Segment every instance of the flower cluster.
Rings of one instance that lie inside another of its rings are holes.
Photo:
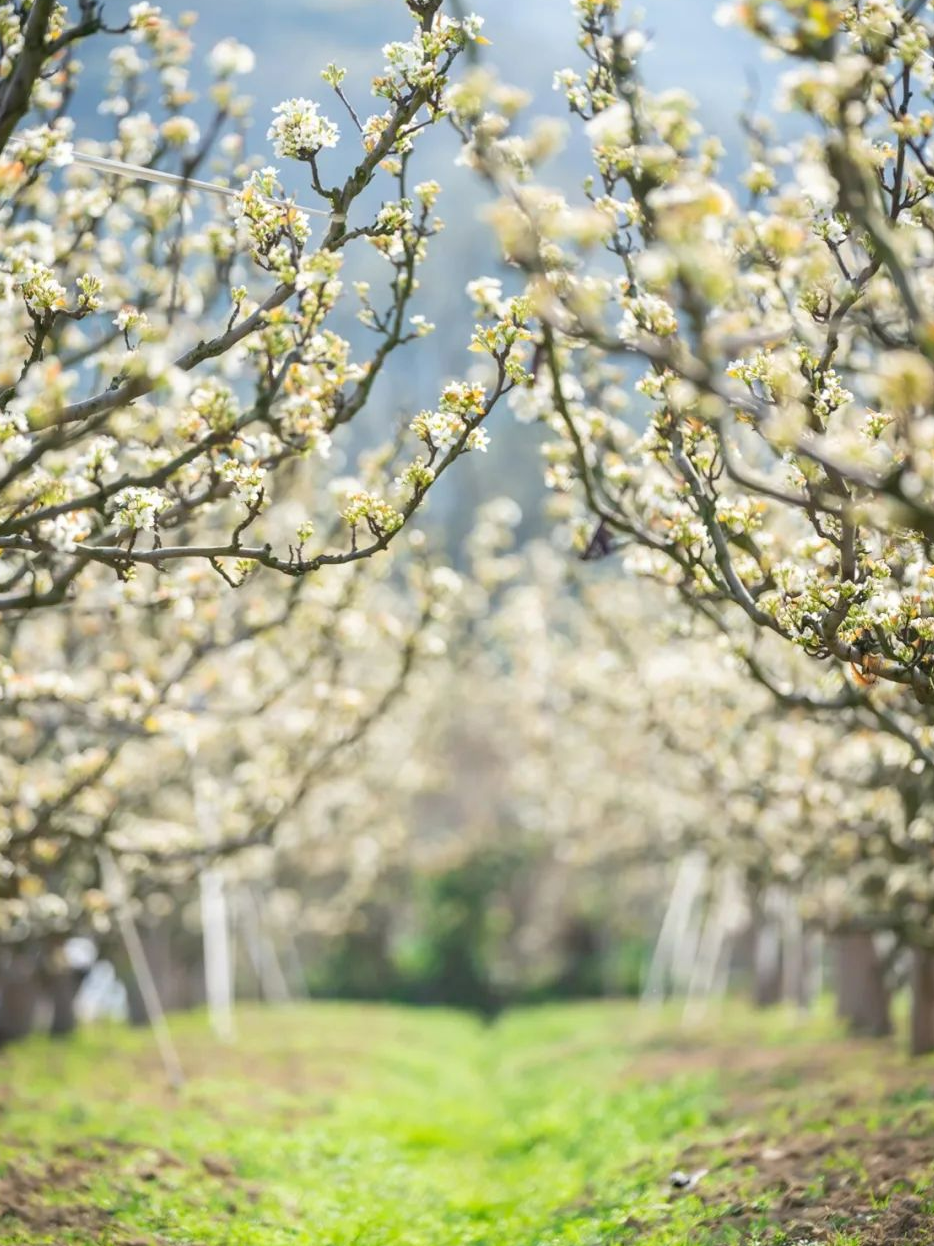
[[[383,499],[362,490],[358,490],[348,494],[341,515],[350,527],[355,529],[364,523],[377,537],[397,531],[404,522],[404,516]]]
[[[122,489],[114,495],[112,506],[114,518],[118,524],[134,531],[150,531],[155,528],[160,514],[170,505],[169,501],[158,489],[133,486]]]
[[[272,141],[275,153],[280,157],[306,161],[312,158],[323,148],[332,148],[336,146],[340,136],[337,125],[319,113],[318,104],[303,98],[293,98],[278,105],[273,109],[275,116],[266,136]]]

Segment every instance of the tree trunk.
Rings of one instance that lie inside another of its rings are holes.
[[[923,1055],[934,1050],[934,953],[929,949],[913,948],[910,977],[911,993],[910,1038],[910,1051],[913,1056]]]
[[[806,1007],[806,979],[805,964],[806,950],[804,930],[796,904],[788,896],[781,922],[781,982],[782,998],[801,1007]]]
[[[79,975],[69,967],[48,976],[46,986],[52,1005],[52,1012],[49,1031],[52,1036],[67,1036],[75,1030],[77,1022],[74,1005],[79,983]]]
[[[875,949],[872,935],[866,932],[852,932],[836,936],[836,966],[837,1016],[846,1021],[851,1033],[874,1037],[884,1037],[893,1033],[889,1007],[889,993],[885,983],[882,966]]]
[[[73,1032],[76,1027],[75,998],[84,974],[69,961],[63,940],[50,941],[43,949],[38,964],[38,979],[44,1006],[43,1026],[52,1036],[64,1036]]]
[[[0,973],[0,1044],[25,1037],[33,1030],[40,991],[36,953],[17,949],[9,953]]]
[[[125,975],[121,977],[127,992],[127,1020],[132,1027],[147,1027],[149,1022],[142,996],[134,975],[128,970]]]
[[[760,917],[756,922],[754,933],[754,988],[753,997],[756,1007],[767,1007],[776,1005],[781,1002],[783,981],[781,934],[780,928],[776,922]]]

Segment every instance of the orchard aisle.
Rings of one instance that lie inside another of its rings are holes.
[[[150,1038],[145,1032],[90,1031],[66,1046],[33,1039],[0,1057],[1,1241],[5,1243],[246,1245],[392,1243],[408,1246],[576,1244],[606,1241],[661,1244],[744,1241],[868,1243],[928,1241],[934,1198],[931,1142],[934,1121],[930,1065],[906,1062],[893,1045],[843,1042],[827,1023],[739,1011],[687,1033],[668,1018],[623,1005],[582,1005],[516,1012],[492,1028],[455,1013],[326,1004],[240,1013],[238,1044],[219,1048],[198,1016],[172,1020],[188,1081],[179,1095],[165,1089]]]

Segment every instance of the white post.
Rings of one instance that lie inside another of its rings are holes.
[[[259,983],[261,997],[268,1002],[288,1002],[291,998],[288,984],[272,940],[269,935],[260,904],[251,886],[247,883],[240,888],[238,909],[243,920],[246,946]]]
[[[698,942],[698,950],[687,986],[687,996],[683,1017],[684,1022],[696,1021],[704,1012],[707,1001],[713,990],[717,969],[720,964],[729,931],[730,910],[733,904],[732,885],[732,873],[728,869],[721,873],[715,892],[708,909],[705,923]]]
[[[685,941],[685,936],[690,926],[691,918],[706,868],[706,861],[702,853],[694,852],[683,858],[679,864],[669,901],[656,943],[641,999],[644,1004],[664,998],[673,964]]]
[[[199,878],[206,998],[211,1025],[217,1037],[224,1041],[232,1041],[234,1036],[232,959],[224,876],[219,869],[213,867],[202,870]]]
[[[140,993],[142,1000],[170,1085],[177,1090],[184,1082],[184,1073],[164,1013],[155,980],[150,969],[140,937],[128,903],[125,881],[111,853],[105,849],[100,849],[99,854],[105,890],[110,893],[114,906],[118,925]]]
[[[721,999],[726,995],[729,983],[733,947],[737,936],[748,925],[749,919],[748,906],[737,871],[731,866],[728,873],[728,894],[726,902],[726,937],[720,951],[719,957],[714,969],[710,993],[712,997]]]
[[[743,912],[742,896],[735,869],[728,865],[720,874],[715,894],[711,902],[688,985],[683,1021],[687,1023],[700,1019],[710,998],[721,998],[725,993],[728,982],[732,946]]]
[[[707,862],[703,861],[694,882],[690,900],[686,907],[684,920],[672,949],[670,974],[674,990],[679,993],[687,993],[697,963],[702,935],[711,907],[710,902],[704,904],[703,887],[707,874]]]

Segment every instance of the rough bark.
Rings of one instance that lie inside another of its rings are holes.
[[[846,1022],[852,1033],[873,1037],[883,1037],[892,1033],[889,992],[885,983],[882,963],[877,954],[871,934],[864,932],[850,932],[836,936],[836,971],[837,1015]]]
[[[910,977],[911,997],[910,1030],[910,1050],[912,1055],[922,1055],[934,1051],[934,951],[924,948],[913,948]]]
[[[75,998],[80,982],[80,975],[69,968],[48,976],[47,989],[52,1008],[49,1031],[52,1036],[65,1036],[71,1034],[76,1028]]]
[[[34,952],[16,949],[7,953],[0,969],[0,1044],[26,1037],[34,1028],[40,993],[37,971],[37,958]]]
[[[0,97],[0,152],[3,149],[19,122],[28,112],[33,89],[42,71],[48,52],[47,37],[55,7],[55,0],[35,0],[23,31],[23,46],[14,63],[13,70]]]

